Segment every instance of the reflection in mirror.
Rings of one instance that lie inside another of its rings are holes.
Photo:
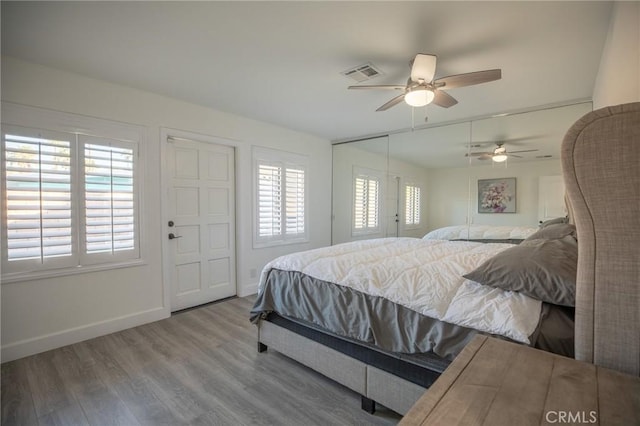
[[[445,125],[436,126],[355,142],[333,145],[333,215],[332,244],[359,239],[396,236],[421,237],[435,229],[457,225],[469,232],[469,228],[479,225],[493,226],[536,227],[540,221],[565,215],[563,182],[561,176],[560,145],[565,133],[574,122],[592,109],[590,101]],[[499,185],[506,177],[511,187],[506,195],[509,206],[483,207],[486,191],[479,183],[496,181]],[[493,158],[497,147],[507,152],[506,162],[495,162]]]
[[[385,197],[387,193],[388,169],[388,136],[373,138],[333,146],[333,202],[332,244],[361,239],[387,237],[386,223],[383,219],[386,213]]]
[[[422,237],[429,231],[430,216],[449,216],[449,220],[453,223],[465,223],[469,193],[466,185],[453,187],[446,181],[433,181],[429,176],[432,170],[441,168],[456,169],[460,174],[457,178],[466,179],[468,173],[464,169],[468,163],[468,158],[464,155],[468,149],[470,141],[470,122],[449,125],[429,128],[402,133],[393,134],[389,136],[389,152],[390,164],[396,164],[396,168],[390,167],[390,171],[400,176],[401,181],[405,182],[419,177],[421,186],[420,215],[419,226],[415,227],[408,226],[405,220],[401,220],[399,236]],[[446,194],[446,204],[431,202],[433,192],[440,194]],[[402,202],[400,208],[400,219],[404,218]],[[450,155],[451,150],[456,151],[456,155]]]
[[[429,209],[429,230],[452,225],[479,225],[525,227],[536,227],[542,221],[566,215],[564,203],[564,188],[560,158],[560,146],[565,133],[574,122],[592,109],[590,102],[471,121],[471,143],[468,167],[442,167],[430,169],[429,177],[430,185],[429,203],[440,207]],[[481,184],[494,181],[498,185],[515,183],[505,196],[512,199],[493,210],[487,203],[487,188]],[[468,216],[462,213],[459,205],[449,202],[450,192],[460,192],[468,188],[469,195]],[[492,161],[493,153],[499,146],[506,149],[507,159],[503,162]],[[467,148],[461,147],[456,155],[463,156]],[[510,208],[500,211],[508,204]],[[504,181],[508,177],[516,180]]]

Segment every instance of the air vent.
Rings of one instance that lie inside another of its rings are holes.
[[[341,72],[341,74],[357,82],[361,82],[369,80],[383,74],[380,70],[375,67],[370,63],[366,63],[366,64],[358,66],[354,68]]]

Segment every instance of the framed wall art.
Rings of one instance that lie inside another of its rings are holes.
[[[478,213],[516,213],[516,177],[512,178],[482,179],[478,181]]]

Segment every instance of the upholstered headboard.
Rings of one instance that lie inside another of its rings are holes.
[[[575,354],[578,359],[638,376],[640,375],[640,103],[632,103],[600,109],[587,114],[569,129],[562,144],[562,165],[567,194],[577,230],[579,248],[576,305],[576,321]]]

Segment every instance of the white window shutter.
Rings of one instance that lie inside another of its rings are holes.
[[[377,177],[359,175],[354,179],[354,231],[374,231],[378,229],[379,225],[380,183]]]
[[[281,234],[282,230],[282,167],[261,163],[258,166],[258,237],[272,237]]]
[[[8,134],[4,134],[4,156],[6,215],[6,259],[9,263],[20,260],[33,260],[42,264],[49,258],[68,256],[73,255],[72,202],[72,162],[71,141]]]
[[[366,228],[366,220],[367,192],[367,182],[365,178],[361,177],[356,177],[354,185],[354,229],[358,230]]]
[[[409,185],[405,185],[405,225],[419,225],[421,220],[420,216],[421,204],[421,190],[419,186]]]
[[[368,179],[368,188],[367,193],[368,197],[367,204],[367,228],[377,228],[379,220],[379,181],[376,179]]]
[[[130,148],[92,143],[85,143],[83,147],[84,171],[84,212],[85,232],[84,249],[86,254],[101,253],[113,253],[124,250],[132,250],[136,249],[136,225],[134,171],[134,150]]]
[[[289,235],[295,235],[304,234],[305,230],[305,172],[303,168],[287,168],[286,171],[286,234]]]

